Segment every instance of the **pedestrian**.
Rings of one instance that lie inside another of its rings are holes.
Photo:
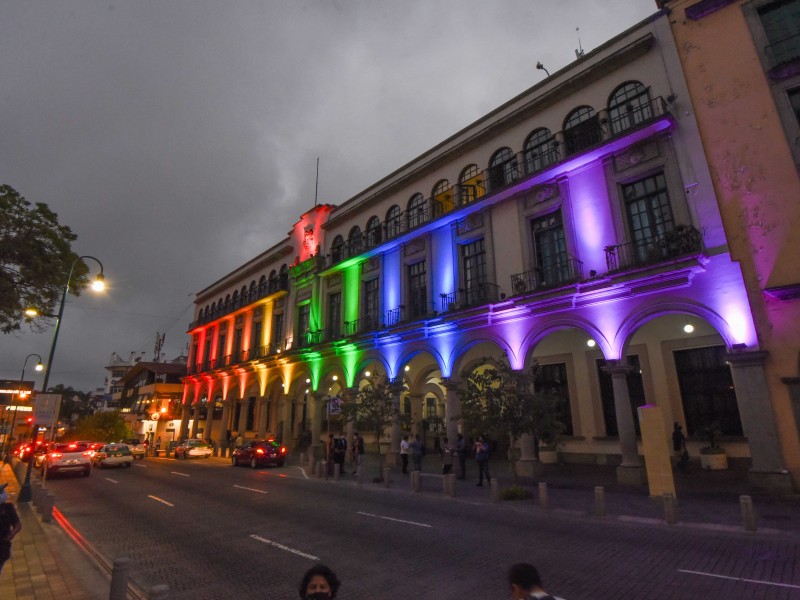
[[[317,564],[309,569],[304,575],[299,586],[299,596],[301,600],[322,600],[335,599],[341,583],[333,571],[323,564]]]
[[[244,443],[244,439],[242,433],[238,433],[236,439],[236,447],[240,447],[239,448],[243,447]]]
[[[479,482],[475,485],[479,486],[483,485],[484,474],[488,484],[491,480],[489,470],[489,462],[490,452],[489,445],[483,436],[479,436],[474,445],[475,458],[479,469]]]
[[[339,437],[335,441],[333,455],[335,465],[338,465],[339,473],[344,473],[344,467],[347,450],[347,442],[344,433],[341,433]]]
[[[326,450],[327,473],[329,476],[333,474],[334,449],[336,444],[333,434],[329,434],[328,439]]]
[[[411,444],[412,458],[414,465],[414,471],[422,471],[422,460],[424,452],[424,447],[423,443],[419,434],[416,434],[414,439]]]
[[[408,473],[408,461],[409,447],[408,436],[404,435],[400,443],[400,455],[402,463],[402,474],[407,475]]]
[[[443,437],[441,441],[441,445],[440,447],[442,459],[442,471],[443,475],[447,475],[452,471],[453,465],[453,449],[450,445],[447,437]]]
[[[514,565],[509,569],[508,578],[512,600],[523,600],[534,599],[545,600],[563,600],[563,598],[550,595],[543,589],[541,578],[536,568],[532,565],[528,563],[519,563]]]
[[[158,436],[155,442],[155,449],[156,453],[159,449],[160,451],[161,443],[161,438],[162,437]]]
[[[351,474],[356,474],[363,464],[365,452],[364,440],[363,439],[358,432],[354,432],[353,447],[355,458],[356,471],[355,469]]]
[[[678,468],[682,471],[686,469],[689,459],[689,455],[686,446],[686,439],[681,426],[678,422],[674,422],[674,426],[672,436],[673,450],[677,459]]]
[[[19,517],[13,504],[9,501],[9,497],[6,488],[9,483],[0,484],[0,573],[4,565],[11,555],[12,540],[20,531],[22,527]]]
[[[461,481],[466,479],[467,444],[462,434],[458,433],[457,436],[456,451],[459,463],[460,471],[458,477]]]

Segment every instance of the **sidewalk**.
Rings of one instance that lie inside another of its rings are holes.
[[[4,566],[0,578],[0,597],[4,600],[104,600],[108,598],[110,581],[66,535],[55,522],[43,523],[31,503],[16,503],[20,487],[10,465],[3,463],[0,469],[0,483],[9,482],[7,489],[11,501],[16,505],[22,524],[22,530],[13,541],[11,558]]]

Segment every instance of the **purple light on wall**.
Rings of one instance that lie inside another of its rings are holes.
[[[506,323],[496,328],[498,334],[506,343],[508,347],[506,351],[511,369],[518,370],[524,368],[525,358],[525,354],[522,347],[524,342],[525,335],[528,331],[526,327],[522,327],[519,323]]]
[[[603,273],[607,268],[604,247],[616,242],[609,198],[602,163],[598,164],[578,172],[574,172],[570,175],[569,182],[570,210],[576,233],[574,242],[576,246],[576,255],[583,263],[584,276],[591,270]]]
[[[433,232],[430,239],[432,247],[430,253],[432,257],[431,274],[431,290],[433,302],[438,311],[440,294],[447,294],[455,291],[455,274],[454,255],[452,245],[451,228],[440,228]]]
[[[447,335],[431,339],[432,346],[436,349],[440,358],[440,366],[442,377],[447,378],[451,377],[452,373],[452,365],[454,354],[454,350],[458,337],[455,335]]]
[[[383,306],[385,311],[393,310],[397,308],[402,304],[401,289],[402,274],[400,263],[400,251],[398,247],[383,255],[383,263],[381,283],[383,291]]]

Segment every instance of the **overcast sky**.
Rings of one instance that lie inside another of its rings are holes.
[[[195,293],[280,240],[300,215],[314,204],[316,158],[320,156],[319,201],[337,205],[546,76],[534,67],[539,60],[552,73],[574,60],[579,34],[583,49],[588,52],[656,11],[655,0],[272,0],[0,1],[0,183],[12,186],[31,202],[46,202],[78,236],[74,251],[102,260],[109,291],[98,298],[90,292],[68,299],[49,382],[87,391],[102,387],[111,353],[143,352],[151,361],[156,332],[166,333],[165,351],[169,360],[184,352]],[[18,379],[27,354],[38,353],[46,360],[53,329],[33,334],[24,326],[22,334],[0,335],[0,379]],[[35,375],[30,361],[25,379]]]

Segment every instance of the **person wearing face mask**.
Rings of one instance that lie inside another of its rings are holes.
[[[324,600],[335,599],[341,583],[331,569],[326,566],[321,564],[317,564],[306,572],[301,581],[299,589],[299,596],[301,600]]]
[[[7,483],[0,484],[0,572],[2,572],[3,565],[10,558],[11,552],[11,542],[21,529],[21,524],[14,505],[8,501],[8,495],[6,491]]]

